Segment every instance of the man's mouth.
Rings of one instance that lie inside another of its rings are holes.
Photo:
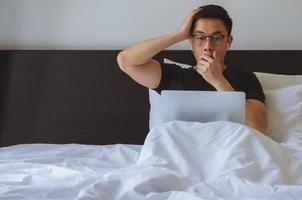
[[[206,56],[210,57],[214,59],[213,55],[211,54],[203,54],[203,56]],[[202,60],[206,60],[204,59],[202,58]]]
[[[203,54],[212,58],[214,58],[213,55],[214,54]]]

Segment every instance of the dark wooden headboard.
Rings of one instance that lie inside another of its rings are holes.
[[[0,100],[0,146],[28,143],[71,143],[94,144],[114,144],[118,143],[137,144],[142,144],[148,132],[149,109],[148,90],[136,83],[119,70],[116,60],[118,50],[24,50],[20,51],[14,50],[2,51],[0,53],[0,87],[1,91]],[[302,74],[302,51],[230,51],[225,59],[228,66],[245,70],[283,74]],[[176,61],[190,64],[194,63],[192,52],[185,50],[168,50],[157,55],[156,59],[168,58]]]

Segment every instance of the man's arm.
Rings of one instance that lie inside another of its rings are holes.
[[[267,134],[267,114],[266,107],[264,103],[258,100],[252,99],[247,99],[246,102],[246,112],[245,117],[246,115],[245,124],[248,126],[256,129],[262,133],[265,134]]]
[[[182,41],[188,38],[192,22],[192,16],[200,9],[194,9],[186,18],[184,22],[180,28],[175,32],[168,34],[164,36],[144,41],[124,50],[118,54],[117,61],[119,65],[121,70],[127,74],[133,79],[140,84],[146,87],[154,89],[159,85],[161,78],[161,68],[160,63],[152,58],[161,51],[170,46],[174,44]]]
[[[131,47],[124,50],[118,54],[117,61],[119,65],[121,70],[127,74],[134,80],[138,83],[146,87],[151,88],[155,88],[159,85],[161,77],[161,68],[160,63],[151,58],[161,51],[166,48],[174,44],[183,40],[180,34],[176,33],[170,33],[170,34],[160,37],[144,41],[136,45]]]
[[[245,125],[254,128],[264,134],[267,134],[267,116],[266,107],[264,103],[258,100],[252,99],[247,99],[246,102],[245,122]],[[213,85],[216,89],[218,91],[235,91],[234,89],[228,81],[224,78],[215,85]]]
[[[218,91],[235,91],[231,84],[225,78],[222,73],[223,68],[221,63],[217,62],[217,60],[214,51],[214,59],[208,56],[204,56],[204,60],[202,60],[194,67],[203,77],[207,81]],[[265,104],[258,100],[254,99],[247,99],[246,102],[245,125],[256,129],[264,134],[267,134],[267,119],[266,108]]]

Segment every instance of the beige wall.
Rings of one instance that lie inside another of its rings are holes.
[[[181,23],[185,15],[194,7],[210,3],[217,3],[224,6],[229,12],[234,22],[233,34],[235,38],[232,49],[302,49],[302,25],[302,15],[300,10],[302,6],[302,1],[298,0],[240,0],[214,1],[166,0],[87,0],[0,0],[0,49],[121,49],[141,40],[158,36],[176,30]],[[188,49],[188,44],[184,42],[173,46],[169,49]]]

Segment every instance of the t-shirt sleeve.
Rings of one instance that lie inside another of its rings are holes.
[[[255,99],[260,101],[264,103],[265,103],[265,96],[261,85],[258,79],[254,73],[252,72],[248,72],[250,73],[246,73],[245,76],[243,76],[245,79],[245,87],[246,99]]]
[[[161,64],[161,79],[159,84],[157,88],[153,89],[160,94],[162,90],[168,90],[175,88],[173,87],[177,87],[177,85],[180,79],[181,73],[181,68],[178,66],[174,64],[159,63]]]

